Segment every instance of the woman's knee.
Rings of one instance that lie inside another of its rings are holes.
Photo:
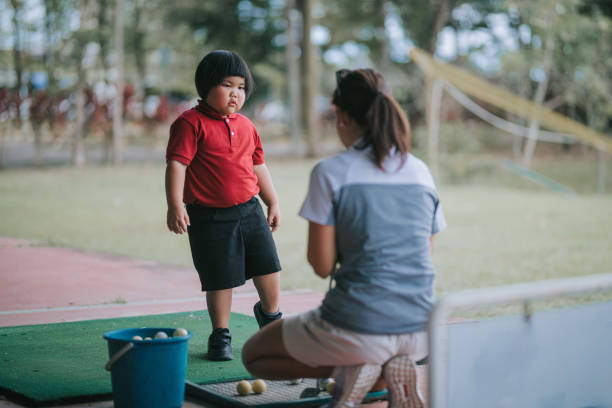
[[[251,363],[258,359],[268,357],[284,357],[287,353],[284,347],[282,337],[282,319],[271,323],[258,331],[246,341],[242,349],[242,359],[243,363],[248,370]]]
[[[257,332],[246,341],[242,348],[241,355],[242,361],[246,368],[249,362],[255,359],[256,357],[255,353],[257,349],[254,345],[257,341],[257,338],[260,334],[260,332]]]

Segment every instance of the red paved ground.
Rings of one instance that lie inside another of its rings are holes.
[[[123,257],[86,252],[67,248],[46,247],[26,240],[0,237],[0,327],[121,317],[200,310],[205,308],[204,298],[199,286],[199,279],[193,269],[166,265]],[[316,307],[322,299],[322,294],[309,291],[281,292],[281,306],[284,313],[288,315],[297,313]],[[252,306],[258,299],[255,289],[250,282],[235,291],[232,311],[252,315]],[[112,407],[112,402],[75,405],[70,407]],[[20,406],[4,400],[0,397],[0,408]],[[386,408],[386,403],[369,404],[368,408]],[[199,407],[203,406],[186,401],[184,408]]]
[[[71,249],[39,246],[29,241],[0,237],[0,327],[20,325],[83,320],[199,310],[205,308],[204,297],[200,289],[198,276],[193,269],[177,267],[123,257],[98,254]],[[293,314],[317,306],[323,295],[309,291],[281,292],[281,301],[283,312]],[[258,299],[255,289],[250,282],[237,289],[234,296],[233,311],[252,315],[252,306]]]

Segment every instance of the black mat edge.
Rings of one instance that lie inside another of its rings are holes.
[[[22,406],[35,408],[36,407],[42,407],[66,405],[70,405],[82,403],[86,403],[112,400],[112,393],[96,394],[62,397],[54,399],[37,400],[20,393],[4,387],[0,385],[0,394],[7,400]]]
[[[185,394],[190,397],[215,404],[219,404],[224,407],[241,408],[253,407],[262,408],[307,407],[323,405],[331,400],[331,396],[324,396],[308,398],[302,398],[298,400],[274,403],[254,404],[247,404],[205,388],[202,386],[211,384],[213,383],[203,384],[198,384],[190,381],[185,381]],[[364,399],[364,402],[371,402],[387,399],[387,389],[380,391],[368,393]]]

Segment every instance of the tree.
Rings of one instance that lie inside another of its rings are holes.
[[[253,68],[260,64],[271,66],[284,65],[283,47],[275,40],[277,36],[284,34],[285,25],[278,23],[284,21],[282,3],[265,0],[227,0],[223,2],[191,0],[184,0],[168,10],[167,20],[175,23],[179,21],[189,26],[196,35],[196,49],[199,49],[199,60],[209,51],[216,49],[229,49],[239,54],[247,61],[253,72],[257,85],[254,97],[264,94],[268,88],[269,80],[258,74],[257,70]]]
[[[313,0],[298,0],[298,6],[302,15],[302,36],[301,49],[302,53],[301,58],[302,98],[301,102],[304,134],[308,145],[307,155],[314,158],[318,153],[318,145],[316,135],[316,130],[317,116],[315,101],[317,86],[314,50],[311,37],[313,22],[312,14]]]
[[[603,132],[609,127],[612,116],[612,92],[610,79],[612,75],[612,46],[610,42],[600,40],[612,37],[611,15],[603,12],[608,9],[597,7],[598,2],[588,2],[580,0],[546,0],[535,2],[522,0],[516,2],[514,9],[507,8],[507,13],[513,13],[523,30],[529,33],[519,44],[520,48],[505,55],[502,59],[502,70],[500,78],[508,87],[515,89],[520,86],[529,88],[528,94],[533,94],[546,83],[546,90],[542,103],[576,120]],[[550,52],[550,60],[547,64],[547,56]]]
[[[79,29],[73,34],[72,58],[76,65],[77,77],[77,82],[74,90],[76,110],[75,127],[73,135],[72,154],[72,164],[79,167],[85,165],[86,161],[86,155],[84,142],[86,131],[86,109],[87,97],[86,93],[87,83],[87,72],[84,63],[84,51],[87,44],[95,41],[96,37],[95,29],[97,24],[96,9],[94,0],[78,0],[79,24]]]
[[[43,57],[43,61],[48,80],[48,90],[52,93],[57,92],[57,70],[61,63],[60,53],[61,49],[61,39],[63,27],[66,23],[67,16],[66,15],[69,8],[69,2],[65,0],[43,0],[44,12],[44,38],[45,47]]]
[[[13,10],[14,41],[13,48],[13,61],[16,79],[16,89],[18,93],[22,87],[22,77],[23,71],[21,43],[21,13],[23,9],[23,2],[20,0],[10,0],[10,4]]]
[[[383,72],[387,72],[390,62],[388,38],[385,28],[385,23],[389,7],[394,2],[383,0],[372,0],[357,2],[346,0],[339,0],[332,2],[328,2],[324,4],[325,11],[320,23],[330,30],[331,37],[330,42],[322,47],[323,51],[336,47],[348,42],[352,42],[362,45],[368,49],[370,62]]]
[[[289,127],[289,132],[295,149],[297,150],[301,137],[302,130],[301,111],[301,105],[300,72],[298,56],[298,24],[296,20],[298,20],[297,10],[295,10],[295,0],[287,0],[285,7],[285,18],[287,22],[285,53],[287,70],[286,70],[288,102],[290,114]]]
[[[142,99],[146,96],[147,80],[147,55],[150,51],[146,44],[147,32],[146,27],[150,24],[148,9],[150,2],[139,0],[134,0],[131,2],[132,10],[132,22],[129,26],[129,43],[134,59],[136,71],[137,85],[136,91],[137,99]]]

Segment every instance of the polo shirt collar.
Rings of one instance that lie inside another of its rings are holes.
[[[223,120],[226,118],[233,119],[235,118],[237,114],[235,113],[227,116],[223,116],[221,115],[216,111],[207,103],[202,99],[198,99],[198,104],[196,107],[196,109],[208,116],[214,119]]]

